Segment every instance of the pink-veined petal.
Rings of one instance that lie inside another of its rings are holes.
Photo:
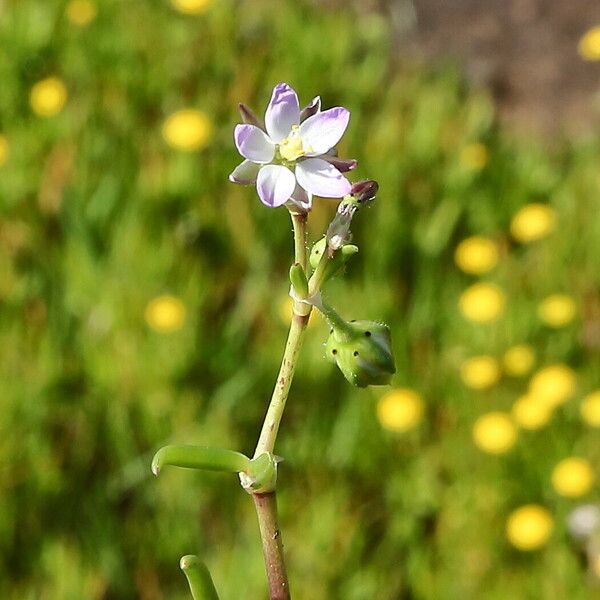
[[[296,180],[294,174],[288,168],[278,165],[266,165],[261,168],[258,174],[257,181],[257,191],[261,200],[266,206],[273,207],[277,207],[282,205],[290,198],[294,191],[296,184]]]
[[[309,158],[298,163],[295,170],[296,178],[301,187],[308,192],[322,197],[341,198],[351,192],[351,184],[333,165],[319,158]]]
[[[245,158],[257,163],[267,163],[272,160],[275,152],[275,145],[262,130],[253,125],[247,124],[239,124],[235,127],[234,134],[235,142],[239,152]]]
[[[300,135],[304,148],[309,150],[307,156],[316,156],[325,153],[339,142],[348,125],[350,114],[347,109],[340,107],[336,107],[315,114],[302,123],[300,127]]]
[[[234,183],[245,185],[256,183],[257,176],[260,169],[261,165],[246,159],[235,168],[229,176],[229,180]]]
[[[299,101],[296,93],[288,84],[280,83],[273,90],[272,96],[266,111],[265,118],[265,124],[267,132],[272,140],[276,143],[278,143],[288,136],[293,125],[299,125],[300,116]]]

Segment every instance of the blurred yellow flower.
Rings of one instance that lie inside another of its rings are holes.
[[[514,216],[511,222],[510,229],[514,238],[520,242],[527,243],[538,240],[548,235],[554,230],[556,223],[556,215],[554,210],[548,205],[536,203],[532,203],[519,210]]]
[[[456,249],[454,256],[457,266],[466,273],[478,275],[488,272],[495,267],[498,261],[498,249],[496,243],[489,238],[481,236],[472,236],[460,242]]]
[[[464,316],[471,321],[482,323],[496,320],[501,316],[504,311],[506,299],[504,293],[498,286],[488,283],[477,283],[467,288],[462,294],[459,300],[459,307]]]
[[[176,297],[169,295],[162,295],[151,300],[148,304],[145,311],[145,317],[148,324],[154,329],[160,332],[167,333],[175,331],[182,328],[186,318],[186,309],[183,303]]]
[[[90,0],[72,0],[67,4],[66,13],[68,19],[72,24],[80,27],[84,27],[91,23],[95,18],[97,14],[97,6]]]
[[[590,489],[594,483],[595,479],[595,474],[589,462],[584,459],[577,457],[570,457],[563,460],[556,465],[552,473],[552,484],[558,494],[566,497],[575,498],[585,495]]]
[[[600,390],[593,391],[585,397],[580,407],[580,412],[583,419],[587,424],[596,427],[600,427]]]
[[[424,410],[424,404],[420,395],[416,392],[410,389],[405,389],[399,388],[389,392],[378,400],[377,411],[377,415],[381,425],[386,429],[396,432],[403,432],[415,427],[421,421]]]
[[[192,109],[185,109],[171,114],[165,121],[162,128],[162,133],[165,140],[168,144],[176,149],[189,152],[204,148],[208,143],[212,135],[212,125],[207,115],[199,111]]]
[[[585,60],[592,61],[600,61],[600,26],[596,26],[586,32],[579,41],[578,48],[579,55]]]
[[[9,151],[9,146],[7,138],[4,135],[0,134],[0,166],[4,165],[8,159]]]
[[[548,541],[553,529],[553,520],[549,510],[539,505],[532,504],[525,505],[515,510],[508,518],[506,526],[506,534],[509,541],[513,546],[521,550],[527,551],[536,549],[542,546]]]
[[[504,371],[510,376],[521,376],[527,374],[532,368],[535,362],[535,354],[533,348],[526,344],[519,344],[507,349],[503,357]]]
[[[63,81],[56,77],[49,77],[38,82],[32,87],[30,95],[30,104],[32,109],[38,116],[45,117],[50,117],[55,115],[63,109],[67,99],[67,90]]]
[[[175,9],[185,14],[199,14],[207,10],[212,4],[214,0],[170,0]]]
[[[486,389],[494,385],[499,380],[500,374],[500,368],[498,362],[494,357],[484,355],[470,358],[461,365],[460,374],[465,385],[470,388],[477,390],[481,390]]]
[[[529,430],[536,430],[542,428],[550,421],[553,411],[551,406],[543,402],[537,401],[535,397],[529,395],[525,395],[517,399],[513,405],[511,412],[513,418],[519,427]]]
[[[482,143],[472,143],[464,147],[460,155],[460,162],[465,168],[476,171],[485,167],[489,159],[489,152],[487,147]]]
[[[486,452],[492,454],[503,454],[513,447],[517,438],[517,431],[511,419],[507,414],[500,412],[490,412],[479,417],[476,421],[473,428],[473,439],[477,447]]]
[[[556,364],[541,369],[534,374],[531,379],[529,385],[529,393],[541,402],[545,402],[551,406],[555,406],[565,402],[575,393],[576,379],[575,373],[569,366],[562,364]]]
[[[538,307],[538,315],[543,322],[548,325],[555,328],[563,327],[571,322],[575,318],[577,310],[575,302],[571,296],[563,294],[554,294],[544,299]]]

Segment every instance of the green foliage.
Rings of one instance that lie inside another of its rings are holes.
[[[325,106],[346,105],[353,115],[339,154],[358,158],[357,178],[371,177],[381,183],[377,201],[354,218],[353,233],[361,251],[349,264],[343,281],[329,283],[339,312],[390,324],[397,368],[393,385],[418,389],[427,405],[421,426],[403,434],[382,429],[375,408],[382,391],[353,389],[323,356],[328,327],[316,314],[307,335],[276,451],[287,459],[279,469],[281,521],[294,598],[316,600],[589,598],[590,586],[565,531],[564,517],[576,502],[558,497],[549,483],[553,464],[573,453],[600,464],[598,435],[579,421],[578,402],[598,384],[600,219],[597,138],[552,149],[498,129],[487,92],[468,88],[452,70],[422,72],[399,66],[388,20],[377,14],[328,9],[304,0],[221,0],[199,16],[181,15],[165,0],[97,0],[98,17],[84,28],[68,22],[63,0],[13,0],[0,5],[0,130],[10,149],[0,175],[0,597],[11,600],[188,599],[176,557],[194,551],[208,565],[222,599],[250,600],[265,597],[264,570],[253,507],[232,476],[167,469],[155,481],[149,467],[156,449],[168,443],[236,448],[249,453],[256,441],[286,337],[278,306],[286,301],[293,252],[288,214],[262,206],[253,189],[232,186],[226,178],[239,159],[231,139],[240,100],[261,111],[275,82],[289,81],[306,102],[319,93]],[[484,455],[471,441],[472,422],[483,412],[506,409],[526,390],[526,380],[506,377],[486,393],[466,389],[458,376],[462,360],[478,353],[501,357],[509,346],[525,342],[535,347],[538,366],[566,361],[577,372],[577,391],[543,432],[520,431],[517,444],[506,456]],[[501,286],[508,296],[505,314],[496,322],[480,325],[465,320],[456,308],[461,291],[474,280],[456,269],[452,255],[459,240],[474,234],[492,236],[500,249],[499,265],[483,278]],[[532,501],[549,507],[556,521],[549,545],[527,556],[510,548],[504,537],[505,518],[515,507]],[[213,123],[208,145],[192,153],[172,148],[161,135],[164,121],[174,110],[200,109]],[[558,227],[547,239],[521,246],[508,234],[513,213],[528,202],[548,203],[557,213]],[[64,109],[53,117],[39,118],[28,105],[32,85],[50,75],[62,79],[69,94]],[[569,292],[578,303],[578,319],[554,331],[537,318],[537,303],[554,292]],[[318,199],[309,224],[312,244],[322,236],[336,204]],[[486,146],[486,161],[467,160],[474,143]],[[178,302],[147,305],[167,293]]]

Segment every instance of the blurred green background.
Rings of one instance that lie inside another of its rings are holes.
[[[264,570],[253,505],[232,476],[167,469],[155,480],[149,471],[152,454],[166,442],[222,446],[252,452],[272,388],[286,334],[288,271],[293,249],[288,214],[261,206],[254,189],[234,186],[226,178],[239,159],[231,137],[240,100],[263,112],[274,84],[288,81],[306,102],[319,93],[325,106],[346,105],[353,115],[339,154],[359,159],[356,177],[378,179],[381,192],[373,207],[358,214],[353,232],[361,253],[328,292],[346,318],[383,319],[392,327],[398,369],[391,388],[353,389],[322,355],[328,327],[314,314],[275,451],[286,458],[279,472],[281,522],[293,594],[297,600],[520,599],[582,599],[597,596],[598,557],[571,543],[564,519],[577,504],[598,501],[600,348],[600,147],[598,137],[548,144],[500,127],[489,92],[466,85],[458,69],[411,66],[393,41],[389,20],[382,13],[297,0],[173,0],[14,0],[0,3],[0,597],[12,600],[143,599],[190,598],[177,559],[194,552],[207,562],[223,599],[250,600],[267,597]],[[309,221],[311,242],[322,236],[336,204],[319,199]],[[509,521],[515,510],[528,505],[540,506]]]

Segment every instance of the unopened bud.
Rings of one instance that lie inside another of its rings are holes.
[[[338,207],[336,215],[330,224],[327,231],[326,236],[327,245],[333,252],[351,241],[352,237],[350,230],[351,221],[357,209],[355,205],[343,202]]]
[[[345,159],[334,156],[323,155],[322,158],[328,162],[332,165],[339,171],[343,173],[348,172],[356,168],[358,164],[357,160],[353,159]]]
[[[362,206],[371,202],[375,199],[379,186],[377,182],[373,180],[362,180],[364,181],[357,182],[352,185],[351,194],[357,204]]]
[[[388,326],[381,323],[365,320],[349,322],[342,322],[336,314],[336,319],[330,321],[332,326],[331,333],[326,343],[326,352],[329,359],[335,362],[347,380],[352,384],[359,387],[365,387],[369,385],[389,385],[392,376],[395,372],[395,368],[391,345],[391,335]]]

